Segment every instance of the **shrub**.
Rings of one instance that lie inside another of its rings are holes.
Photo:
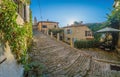
[[[53,35],[57,35],[57,33],[62,33],[64,31],[61,29],[49,29],[49,35],[51,31],[53,34]]]
[[[83,48],[93,48],[97,47],[97,45],[98,41],[94,40],[78,40],[74,42],[75,49],[76,48],[80,48],[78,49]]]

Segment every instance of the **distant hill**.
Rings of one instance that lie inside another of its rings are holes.
[[[109,26],[108,22],[105,22],[101,23],[88,23],[84,24],[86,25],[94,32],[98,31],[98,30],[103,28]]]

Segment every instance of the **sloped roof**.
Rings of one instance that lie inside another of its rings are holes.
[[[40,21],[37,23],[58,23],[60,22],[48,21]]]

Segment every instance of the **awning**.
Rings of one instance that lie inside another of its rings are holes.
[[[112,32],[120,32],[120,30],[118,29],[107,27],[102,29],[101,29],[97,31],[97,33],[101,33]]]

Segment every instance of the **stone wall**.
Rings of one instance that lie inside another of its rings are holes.
[[[42,21],[38,23],[38,30],[40,31],[44,31],[44,33],[48,33],[46,32],[50,29],[58,29],[59,27],[57,22],[44,21]],[[43,28],[43,25],[47,27],[45,28]]]
[[[22,66],[22,65],[17,64],[16,60],[15,59],[13,54],[12,54],[9,46],[7,42],[5,47],[4,45],[0,43],[0,77],[24,77],[22,76],[23,74],[23,70],[24,70]]]

